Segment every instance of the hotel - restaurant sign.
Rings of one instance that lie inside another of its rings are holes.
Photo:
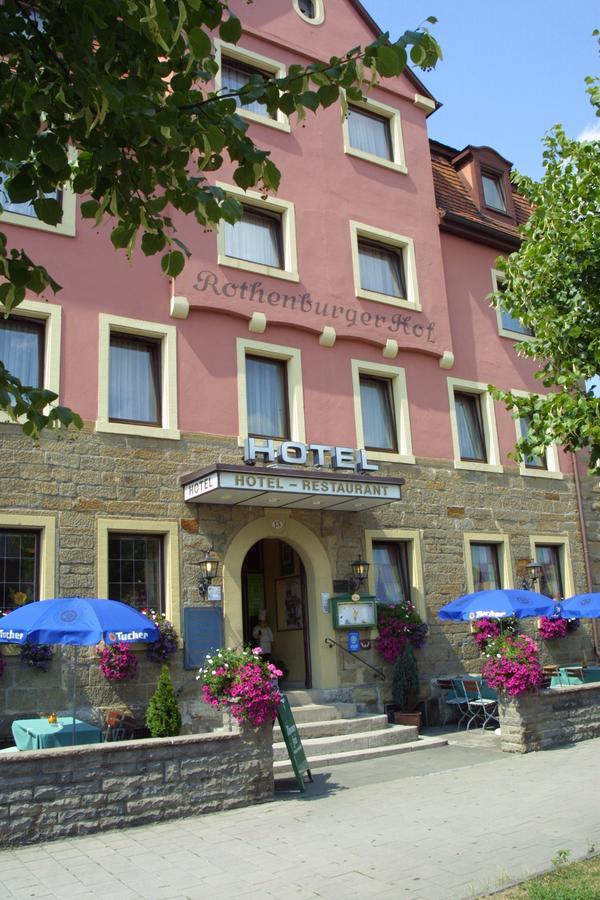
[[[322,509],[346,511],[363,510],[387,504],[401,499],[402,478],[375,477],[364,474],[378,468],[367,462],[364,450],[287,442],[276,449],[273,441],[258,443],[249,438],[244,449],[244,465],[217,464],[184,476],[181,480],[185,502],[280,508]],[[305,468],[310,453],[312,463],[323,467],[316,470]],[[255,466],[257,457],[267,462],[267,466]]]

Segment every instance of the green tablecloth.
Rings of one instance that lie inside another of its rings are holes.
[[[32,750],[68,746],[72,745],[72,717],[59,717],[56,725],[49,724],[46,718],[38,718],[13,721],[12,730],[15,743],[19,750]],[[102,742],[102,734],[100,728],[75,719],[75,744],[89,744]]]

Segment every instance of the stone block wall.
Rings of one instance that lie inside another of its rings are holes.
[[[516,698],[502,698],[499,704],[502,750],[509,752],[523,753],[551,748],[593,738],[600,737],[600,682],[585,685],[554,688],[545,690],[536,695],[527,694]]]
[[[239,732],[122,742],[5,754],[0,754],[0,846],[16,846],[115,828],[139,825],[269,801],[273,794],[273,775],[272,728],[264,726],[257,729],[244,729]]]

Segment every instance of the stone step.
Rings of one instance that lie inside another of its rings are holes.
[[[326,736],[343,735],[361,732],[382,730],[388,728],[388,720],[386,715],[375,715],[373,716],[361,716],[353,718],[339,719],[330,719],[322,721],[313,721],[302,723],[296,722],[300,736],[303,741],[312,738]],[[273,731],[273,741],[277,742],[283,740],[280,727],[275,725]]]
[[[334,767],[339,764],[376,759],[381,757],[442,747],[447,746],[448,742],[445,738],[422,737],[417,740],[358,750],[347,750],[340,752],[325,753],[318,756],[306,756],[311,770]],[[288,777],[293,775],[293,769],[288,758],[274,761],[273,770],[275,776]]]
[[[335,735],[315,737],[302,740],[305,754],[308,759],[334,754],[399,744],[416,740],[418,735],[418,728],[410,726],[389,725],[385,730],[366,731],[343,735]],[[274,761],[284,760],[289,757],[285,742],[280,741],[273,744]]]
[[[309,705],[297,706],[292,707],[292,713],[296,724],[311,722],[324,721],[344,718],[342,711],[332,704],[313,704]]]

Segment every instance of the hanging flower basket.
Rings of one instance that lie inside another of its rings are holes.
[[[28,641],[20,647],[20,657],[22,664],[39,671],[47,671],[53,656],[53,652],[51,646],[46,644],[33,644]]]
[[[428,627],[421,619],[411,602],[392,605],[378,605],[378,627],[379,635],[374,644],[375,648],[387,662],[392,663],[403,653],[408,643],[415,649],[421,648],[427,639]]]
[[[277,680],[282,674],[281,670],[261,658],[262,649],[258,647],[253,649],[247,648],[240,650],[227,649],[219,651],[213,656],[208,655],[197,677],[202,683],[202,699],[213,708],[227,709],[238,723],[247,722],[255,727],[274,721],[281,698]]]
[[[170,658],[178,649],[178,635],[173,625],[166,617],[165,613],[159,613],[150,609],[142,609],[141,612],[149,618],[157,627],[159,631],[159,638],[154,642],[148,645],[147,650],[148,655],[151,660],[158,663],[168,663]]]
[[[103,649],[98,650],[99,660],[100,658],[99,667],[102,674],[108,681],[122,681],[131,678],[136,674],[138,666],[138,661],[136,656],[130,648],[128,644],[122,643],[116,643],[111,645],[105,645]]]
[[[544,616],[539,619],[539,634],[541,639],[548,640],[552,640],[565,638],[570,633],[576,630],[580,624],[580,620],[576,618],[572,619],[564,619],[557,616],[548,617]]]
[[[511,616],[498,619],[494,619],[487,617],[475,620],[471,625],[471,631],[480,650],[484,652],[488,642],[497,638],[503,634],[516,634],[518,630],[518,623],[515,616]]]

